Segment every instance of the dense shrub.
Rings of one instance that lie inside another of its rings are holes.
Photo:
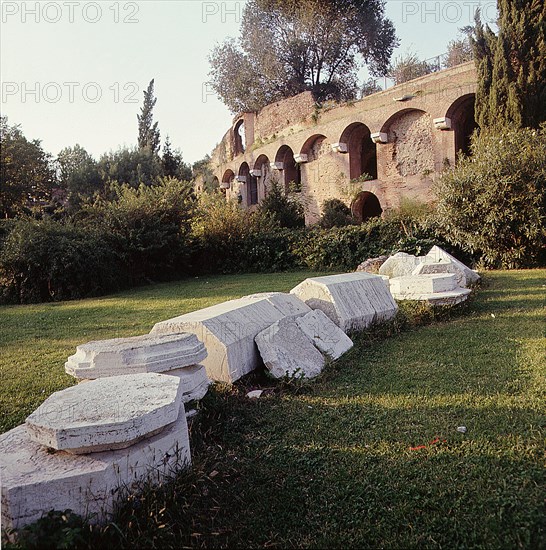
[[[296,193],[286,194],[281,187],[277,180],[273,180],[270,188],[266,196],[259,205],[258,212],[264,215],[272,217],[275,222],[282,228],[295,228],[304,227],[305,223],[304,209]]]
[[[478,254],[485,266],[510,268],[529,267],[545,261],[544,243],[546,238],[545,220],[546,214],[546,125],[539,130],[525,129],[506,129],[501,132],[483,132],[472,141],[472,157],[462,158],[455,169],[444,174],[435,190],[439,198],[438,213],[446,235],[450,242],[473,254]]]
[[[328,229],[335,227],[341,227],[351,225],[353,221],[350,208],[345,203],[338,199],[331,199],[324,202],[322,208],[322,214],[318,224],[321,228]]]
[[[21,303],[80,298],[112,291],[128,285],[128,273],[123,260],[116,251],[120,246],[115,236],[92,229],[79,228],[73,225],[65,225],[52,221],[38,221],[31,219],[21,219],[11,223],[9,232],[3,241],[0,251],[0,300],[4,302]]]

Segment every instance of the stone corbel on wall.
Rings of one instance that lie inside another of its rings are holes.
[[[254,177],[261,177],[262,175],[262,170],[260,169],[252,169],[254,170],[250,170],[250,175]]]
[[[335,152],[342,153],[346,153],[348,152],[348,148],[346,143],[344,143],[338,142],[340,143],[335,143],[331,144],[332,150]]]
[[[383,144],[388,142],[388,138],[387,133],[381,132],[375,132],[370,135],[372,142],[377,144],[379,143],[383,143]]]
[[[452,128],[451,119],[447,117],[441,117],[433,120],[436,129],[445,130],[449,130]]]
[[[275,170],[283,170],[283,163],[281,162],[271,162],[270,165],[271,168]]]
[[[247,178],[244,176],[238,175],[237,177],[236,175],[236,180],[240,183],[246,183]]]
[[[299,164],[308,162],[308,155],[306,154],[295,154],[294,157],[295,162]]]

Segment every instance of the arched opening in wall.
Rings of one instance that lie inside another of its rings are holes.
[[[257,180],[257,202],[266,195],[266,187],[269,173],[270,169],[270,163],[269,158],[265,155],[260,155],[257,159],[254,165],[254,171],[256,172]]]
[[[357,196],[351,205],[351,212],[354,218],[358,223],[362,223],[372,218],[381,216],[383,210],[382,209],[379,201],[376,195],[368,191],[362,191]]]
[[[240,166],[238,174],[237,179],[244,189],[246,189],[247,203],[248,204],[249,189],[250,179],[250,171],[248,163],[244,162]],[[238,197],[238,201],[242,203],[243,197],[241,194]]]
[[[227,193],[227,190],[232,188],[232,185],[235,178],[235,174],[232,170],[228,169],[224,174],[222,178],[222,181],[220,185],[221,192],[225,194]]]
[[[448,110],[446,117],[451,119],[451,126],[455,134],[455,147],[456,159],[461,153],[467,156],[471,156],[471,135],[478,126],[475,120],[475,94],[466,94],[455,101]]]
[[[218,190],[220,186],[220,183],[218,177],[214,176],[211,183],[212,187],[212,190]]]
[[[246,146],[244,120],[240,119],[234,127],[234,149],[235,155],[243,154],[245,152]]]
[[[299,164],[295,162],[293,150],[287,145],[281,146],[276,155],[275,162],[278,163],[282,163],[283,168],[281,172],[281,182],[286,193],[293,192],[301,192],[301,169]]]
[[[366,174],[373,179],[377,179],[377,158],[376,145],[371,138],[371,133],[369,129],[365,124],[356,122],[351,124],[345,129],[340,138],[339,142],[347,144],[347,150],[349,155],[350,175],[350,179],[357,179]]]
[[[311,162],[318,159],[321,155],[326,136],[319,134],[315,134],[306,140],[303,146],[302,146],[300,154],[307,156],[307,162]]]

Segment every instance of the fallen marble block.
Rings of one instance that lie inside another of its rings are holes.
[[[397,300],[418,301],[426,303],[435,306],[453,306],[466,300],[471,293],[471,289],[457,288],[456,289],[449,291],[433,293],[407,293],[395,296]]]
[[[413,276],[408,276],[391,278],[389,282],[391,294],[396,298],[409,294],[428,294],[451,291],[457,288],[456,278],[455,274],[446,273],[444,274],[436,274]]]
[[[451,262],[462,271],[465,277],[467,286],[477,283],[480,279],[479,273],[469,268],[464,264],[438,246],[433,246],[427,255],[428,260],[427,261],[431,263],[447,262]]]
[[[307,378],[314,378],[322,372],[325,364],[325,360],[322,354],[304,332],[299,327],[296,318],[286,317],[277,321],[269,327],[256,335],[255,340],[265,366],[275,378],[282,378],[286,376],[297,376],[301,375]]]
[[[346,352],[353,347],[353,342],[335,323],[320,310],[316,309],[307,314],[296,319],[296,323],[301,330],[313,343],[315,347],[329,358],[334,360],[339,358]]]
[[[180,410],[182,394],[182,386],[178,377],[152,373],[104,378],[74,386],[54,393],[41,404],[26,420],[27,431],[30,439],[47,447],[76,454],[80,454],[125,448],[144,438],[157,433],[177,419]]]
[[[463,271],[456,266],[452,261],[445,261],[444,262],[432,263],[423,263],[418,265],[414,270],[411,275],[417,276],[422,275],[449,273],[455,274],[457,286],[462,288],[466,288],[466,277]]]
[[[202,365],[192,365],[194,366],[185,367],[181,369],[177,369],[171,370],[165,373],[167,375],[176,376],[180,379],[180,383],[182,390],[182,402],[187,403],[191,401],[201,400],[206,394],[211,383],[211,382],[206,373],[205,367]]]
[[[198,340],[195,334],[185,334],[147,335],[90,342],[77,346],[76,354],[68,358],[65,367],[67,373],[79,379],[94,379],[111,376],[152,372],[163,372],[199,363],[206,358],[207,353],[204,344]]]
[[[54,451],[30,439],[25,425],[21,425],[0,436],[0,466],[1,518],[2,528],[18,529],[37,520],[52,510],[63,511],[69,509],[93,523],[103,523],[109,519],[117,501],[123,499],[125,489],[132,490],[138,489],[138,482],[144,480],[157,484],[178,471],[190,465],[190,447],[186,417],[182,406],[177,419],[157,434],[125,449],[81,455],[77,455],[62,451]]]
[[[390,278],[411,275],[415,268],[419,265],[425,262],[425,257],[417,257],[403,252],[399,252],[388,258],[379,268],[378,274],[387,276]]]
[[[313,278],[308,278],[290,291],[298,297],[313,309],[320,309],[345,333],[366,328],[373,324],[387,321],[396,315],[398,307],[382,277],[363,272],[355,272],[343,274]]]
[[[255,369],[262,363],[254,341],[255,336],[262,330],[288,315],[292,317],[308,313],[311,309],[293,295],[281,293],[266,293],[241,298],[182,315],[156,324],[152,330],[152,334],[168,334],[186,332],[194,333],[206,345],[208,356],[202,363],[211,380],[231,383]]]

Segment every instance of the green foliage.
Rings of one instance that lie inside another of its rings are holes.
[[[412,52],[407,52],[406,54],[398,56],[390,67],[389,70],[389,76],[394,80],[395,84],[400,84],[419,77],[427,75],[435,70],[435,66],[425,61],[419,59],[416,53]]]
[[[39,140],[27,140],[18,125],[9,126],[7,117],[0,117],[0,218],[10,218],[21,214],[39,211],[49,203],[54,182],[54,172],[52,168],[50,155],[43,151]]]
[[[272,180],[270,188],[258,208],[258,212],[264,215],[269,216],[282,228],[291,228],[304,227],[305,223],[304,210],[303,206],[295,194],[288,195],[284,193],[281,186],[277,180]]]
[[[500,128],[512,126],[538,128],[540,124],[546,120],[546,42],[544,32],[546,21],[546,5],[543,0],[498,0],[499,17],[497,21],[499,31],[496,36],[486,24],[484,28],[477,11],[474,36],[472,41],[478,74],[478,88],[476,96],[476,119],[481,128]]]
[[[169,136],[167,136],[164,145],[161,159],[162,173],[163,177],[174,178],[183,181],[190,181],[192,178],[192,170],[189,164],[186,164],[183,160],[183,156],[179,149],[172,150]]]
[[[358,91],[357,78],[359,69],[366,63],[374,75],[384,74],[397,41],[391,21],[385,17],[385,8],[383,0],[340,0],[336,2],[325,2],[321,0],[250,0],[244,7],[239,40],[229,39],[214,48],[210,56],[212,87],[232,112],[255,111],[272,102],[310,90],[319,101],[331,99],[344,101],[355,98]]]
[[[370,95],[383,91],[377,80],[373,78],[369,78],[361,87],[360,94],[360,99]]]
[[[472,157],[460,159],[456,169],[443,173],[436,190],[439,199],[438,214],[442,222],[446,237],[450,242],[473,254],[478,254],[486,267],[501,266],[509,268],[531,266],[546,259],[544,247],[546,236],[546,125],[539,130],[525,129],[506,129],[502,131],[482,131],[478,137],[474,137],[472,145]]]
[[[125,184],[135,188],[142,184],[149,186],[157,183],[162,175],[162,167],[159,157],[148,148],[129,148],[123,147],[113,152],[111,151],[102,155],[99,161],[99,172],[104,183],[113,182],[121,185]]]
[[[471,40],[471,35],[474,29],[474,28],[470,26],[460,29],[463,36],[450,41],[447,46],[447,54],[443,64],[445,68],[451,68],[463,63],[468,62],[473,60],[473,50]]]
[[[353,223],[353,221],[350,208],[342,201],[338,199],[329,199],[323,203],[321,218],[318,223],[321,228],[328,229],[335,227],[340,227],[349,225]]]
[[[0,249],[0,300],[4,302],[21,303],[71,299],[95,295],[119,289],[127,284],[127,271],[117,251],[121,247],[116,237],[100,230],[82,228],[72,224],[63,224],[50,220],[39,221],[23,218],[12,223]]]
[[[138,125],[138,149],[146,149],[156,156],[159,152],[160,146],[160,132],[158,128],[158,122],[153,123],[153,109],[158,99],[154,97],[154,78],[149,83],[147,90],[143,92],[144,96],[144,102],[141,110],[141,114],[137,115]]]

